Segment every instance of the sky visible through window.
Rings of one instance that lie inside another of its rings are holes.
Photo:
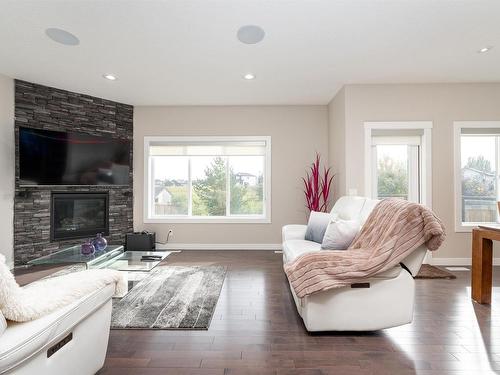
[[[495,167],[495,136],[483,136],[485,135],[477,136],[467,136],[461,135],[461,167],[464,167],[470,157],[476,158],[482,156],[489,161],[493,171]],[[389,147],[377,147],[377,159],[380,160],[386,158],[404,163],[407,163],[407,147],[404,145],[396,145]]]
[[[476,157],[483,156],[487,160],[489,160],[493,170],[495,167],[495,136],[467,136],[461,135],[461,167],[464,167],[467,163],[469,157]]]
[[[407,145],[384,145],[381,147],[377,147],[377,156],[378,160],[385,159],[383,158],[388,158],[394,161],[399,162],[406,164],[407,163],[408,153]]]

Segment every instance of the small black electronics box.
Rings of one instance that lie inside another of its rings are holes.
[[[126,240],[125,251],[155,251],[156,247],[155,232],[150,232],[145,231],[141,232],[137,232],[126,234]]]

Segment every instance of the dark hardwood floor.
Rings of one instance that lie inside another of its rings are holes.
[[[416,280],[416,303],[413,323],[402,327],[367,333],[332,333],[310,334],[306,331],[293,303],[282,267],[281,255],[270,251],[184,251],[167,257],[168,264],[225,264],[229,269],[210,328],[206,331],[118,330],[111,331],[106,363],[99,375],[221,374],[300,374],[309,375],[332,374],[481,374],[500,373],[500,290],[494,290],[492,306],[481,306],[470,301],[470,272],[454,272],[458,278],[454,280]],[[500,267],[494,271],[494,285],[500,286]]]

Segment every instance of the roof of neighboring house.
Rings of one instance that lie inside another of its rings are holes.
[[[166,188],[165,186],[155,186],[154,191],[154,196],[155,198],[159,196],[164,190],[170,195],[170,193]]]
[[[248,173],[244,172],[242,172],[234,174],[237,176],[246,177],[258,177],[253,174]]]

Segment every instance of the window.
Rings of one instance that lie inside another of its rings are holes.
[[[392,197],[400,198],[414,202],[420,202],[420,175],[419,171],[420,149],[420,137],[416,136],[412,137],[390,136],[373,136],[372,141],[372,158],[373,162],[372,171],[373,197],[380,199]]]
[[[500,165],[500,122],[456,122],[455,127],[455,169],[456,213],[456,231],[467,231],[474,226],[480,223],[495,223],[499,222],[497,203],[500,199],[498,184],[498,176],[497,172]]]
[[[145,177],[145,222],[270,222],[270,178],[271,142],[270,137],[145,137],[145,166],[147,173]]]
[[[366,195],[378,199],[394,197],[425,204],[431,207],[431,138],[432,122],[371,122],[365,124],[365,143],[366,147],[365,162],[365,185]]]

